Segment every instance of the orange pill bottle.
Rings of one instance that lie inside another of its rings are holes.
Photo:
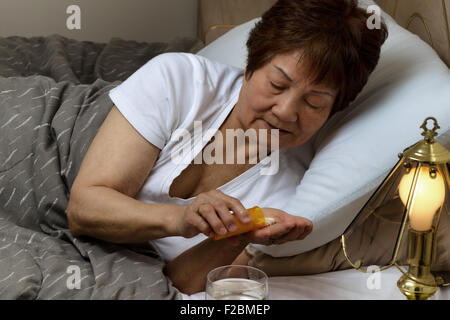
[[[225,235],[221,235],[215,234],[214,240],[218,240],[226,238],[245,233],[250,231],[259,229],[275,223],[275,220],[272,218],[265,218],[263,211],[260,207],[256,206],[255,207],[248,209],[250,216],[251,221],[247,224],[243,224],[235,215],[233,215],[237,228],[235,231],[226,233]]]

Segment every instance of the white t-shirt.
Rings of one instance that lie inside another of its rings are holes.
[[[243,70],[206,59],[197,55],[185,53],[166,53],[156,57],[149,61],[119,86],[110,91],[109,95],[116,106],[133,127],[146,139],[161,150],[159,157],[143,186],[136,196],[137,200],[150,203],[169,203],[179,205],[188,205],[194,198],[185,199],[169,196],[170,187],[175,178],[187,167],[197,153],[202,150],[230,113],[238,100],[243,78]],[[279,154],[279,171],[272,175],[261,175],[261,169],[273,165],[262,161],[232,180],[217,189],[224,193],[239,199],[247,209],[254,206],[282,208],[295,191],[306,169],[304,164],[309,162],[302,159],[302,153],[295,148],[281,150]],[[169,261],[206,238],[202,233],[190,239],[179,237],[168,237],[152,241],[165,261]],[[182,161],[173,161],[173,153],[181,154],[179,150],[183,149],[186,143],[190,143],[194,151],[185,155]],[[194,130],[194,121],[202,121],[202,132],[211,132],[202,139],[195,139]],[[174,132],[181,127],[191,134],[192,139],[171,139]]]

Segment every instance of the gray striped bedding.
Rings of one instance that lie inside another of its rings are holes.
[[[181,295],[162,271],[163,263],[152,246],[115,245],[90,238],[74,238],[68,229],[66,211],[70,189],[89,145],[112,106],[108,92],[150,59],[160,53],[171,51],[194,52],[199,48],[199,42],[192,39],[180,39],[165,43],[141,43],[114,38],[108,43],[97,43],[68,39],[58,35],[31,38],[15,37],[0,38],[0,299],[179,299]]]

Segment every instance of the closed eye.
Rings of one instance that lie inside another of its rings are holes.
[[[275,89],[280,91],[284,90],[284,87],[279,86],[274,83],[271,81],[270,82],[271,86]]]
[[[321,108],[320,106],[316,106],[312,104],[307,100],[305,98],[305,103],[310,107],[316,110],[322,109]]]

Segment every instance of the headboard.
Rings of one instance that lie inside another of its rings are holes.
[[[378,0],[379,4],[382,9],[390,15],[403,27],[415,34],[428,43],[434,48],[446,64],[450,67],[450,27],[449,23],[450,11],[450,0]]]
[[[432,46],[438,53],[444,62],[450,67],[450,28],[449,24],[450,12],[450,0],[378,0],[377,2],[384,11],[390,15],[402,26],[417,35]],[[259,16],[276,2],[276,0],[199,0],[198,25],[199,37],[203,40],[206,45],[233,27]]]
[[[198,7],[198,36],[206,44],[211,42],[228,31],[235,26],[243,23],[260,16],[274,4],[276,3],[276,0],[199,0]]]

